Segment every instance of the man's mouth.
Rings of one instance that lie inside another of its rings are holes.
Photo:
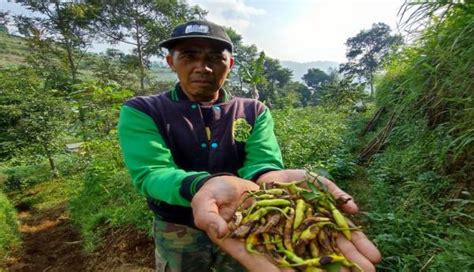
[[[206,84],[211,84],[212,82],[212,80],[206,79],[195,79],[190,81],[193,83],[197,83]]]

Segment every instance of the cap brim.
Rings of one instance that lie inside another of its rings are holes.
[[[187,39],[198,38],[207,39],[219,42],[232,52],[233,46],[232,44],[227,41],[223,39],[201,35],[187,35],[185,36],[171,38],[160,43],[159,46],[167,49],[171,49],[179,42]]]

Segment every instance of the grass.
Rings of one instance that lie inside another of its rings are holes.
[[[6,34],[7,33],[0,32],[0,67],[14,66],[16,65],[25,64],[25,59],[28,54],[29,50],[25,40],[23,38],[10,35]]]
[[[18,224],[16,211],[13,206],[4,193],[0,191],[0,263],[8,257],[9,253],[13,251],[20,246],[20,238],[18,228]]]

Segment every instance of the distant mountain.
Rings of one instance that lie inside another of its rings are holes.
[[[288,61],[280,61],[281,65],[285,68],[291,69],[293,72],[293,80],[302,82],[302,79],[303,75],[307,73],[308,69],[313,68],[317,68],[327,73],[329,73],[330,69],[334,69],[339,67],[339,63],[331,61],[320,61],[306,62],[300,63],[302,62]]]

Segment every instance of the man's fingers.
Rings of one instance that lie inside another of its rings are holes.
[[[378,264],[381,260],[381,254],[374,244],[367,238],[365,234],[360,231],[355,231],[353,232],[352,233],[352,242],[360,253],[363,255],[373,263]]]
[[[207,232],[211,236],[215,236],[218,238],[222,238],[228,231],[227,222],[220,216],[217,204],[211,199],[207,199],[199,196],[192,200],[192,203],[194,220],[197,227]]]
[[[341,235],[339,235],[337,241],[338,246],[342,253],[346,258],[360,266],[364,272],[369,272],[376,271],[374,266],[372,262],[359,252],[352,242],[346,239]]]
[[[348,201],[340,207],[346,212],[352,214],[356,214],[358,211],[358,207],[351,196],[339,188],[338,186],[328,179],[324,177],[320,176],[317,176],[318,180],[322,182],[328,189],[331,194],[337,199],[348,200]]]

